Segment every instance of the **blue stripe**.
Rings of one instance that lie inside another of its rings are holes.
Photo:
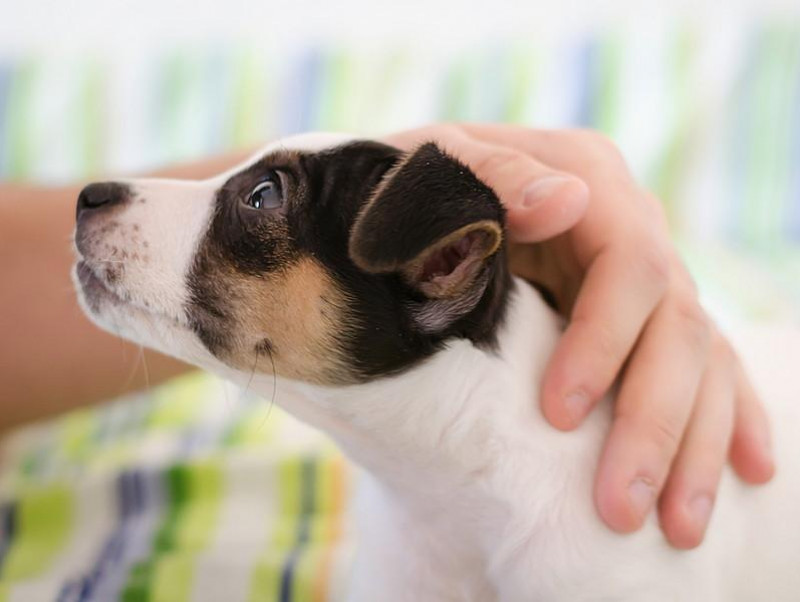
[[[296,545],[288,557],[282,571],[279,598],[280,602],[291,602],[292,598],[293,579],[295,568],[304,547],[309,540],[310,530],[310,519],[315,510],[316,460],[308,458],[304,460],[302,466],[302,502],[301,515],[299,521]]]
[[[495,46],[487,50],[488,59],[483,63],[481,83],[480,89],[486,94],[485,104],[482,108],[481,115],[476,116],[477,120],[498,121],[502,122],[507,118],[506,111],[513,88],[509,83],[513,75],[511,67],[510,52],[507,46]]]
[[[290,68],[284,73],[284,85],[285,95],[280,112],[281,118],[277,126],[279,135],[283,136],[306,131],[314,130],[318,117],[315,110],[315,100],[323,93],[322,84],[324,65],[323,56],[319,48],[314,48],[302,55],[296,61],[289,61]]]
[[[2,575],[3,564],[5,559],[12,544],[16,530],[16,504],[12,503],[7,503],[0,506],[0,575]]]
[[[719,217],[726,222],[722,225],[728,236],[728,242],[740,243],[746,240],[745,224],[749,183],[752,176],[752,169],[748,169],[753,161],[750,152],[752,145],[750,138],[751,115],[754,111],[753,84],[758,72],[758,57],[761,44],[759,33],[752,33],[746,42],[747,48],[742,63],[741,72],[732,90],[733,108],[728,117],[729,159],[730,163],[727,172],[729,179],[728,191],[730,195],[727,201],[731,207],[731,211],[726,211]]]
[[[219,47],[215,47],[204,57],[203,80],[203,95],[208,105],[209,126],[207,130],[207,135],[205,151],[210,153],[217,152],[225,148],[227,142],[225,134],[231,127],[230,116],[233,111],[229,108],[230,91],[233,87],[233,82],[229,75],[234,68],[230,55],[226,53]]]
[[[146,481],[142,471],[127,471],[118,475],[116,483],[117,513],[117,525],[103,545],[92,567],[83,575],[64,584],[56,602],[104,602],[115,597],[109,597],[109,593],[119,591],[119,583],[124,582],[127,572],[126,556],[125,552],[133,531],[137,526],[137,520],[147,511]]]
[[[577,93],[574,125],[581,127],[591,127],[594,123],[594,116],[595,108],[593,104],[594,91],[594,75],[598,43],[595,39],[589,38],[579,46],[576,53],[574,70],[577,81],[576,89]]]

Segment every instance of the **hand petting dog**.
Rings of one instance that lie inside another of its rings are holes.
[[[691,548],[702,542],[726,457],[743,480],[754,484],[768,482],[774,473],[768,424],[760,402],[731,347],[699,305],[696,287],[671,242],[660,202],[636,184],[616,146],[598,133],[578,130],[537,130],[505,125],[451,124],[425,127],[388,136],[385,141],[408,150],[422,141],[434,140],[466,164],[498,193],[508,211],[508,226],[513,241],[511,257],[513,272],[545,287],[570,323],[551,361],[542,388],[542,411],[555,428],[574,429],[622,374],[613,427],[598,469],[595,491],[596,505],[605,522],[620,533],[637,530],[658,499],[662,528],[673,546]]]
[[[546,287],[570,322],[543,384],[543,413],[557,428],[574,429],[625,366],[617,407],[617,419],[598,472],[596,496],[602,517],[614,528],[624,532],[636,528],[659,497],[664,529],[673,544],[686,548],[701,541],[722,467],[727,455],[740,476],[750,483],[768,482],[773,472],[768,429],[761,405],[730,348],[698,306],[695,289],[670,242],[659,204],[634,182],[618,150],[604,137],[587,131],[546,131],[499,125],[436,125],[389,135],[385,140],[407,149],[434,138],[493,187],[508,208],[512,265],[517,273]],[[11,285],[0,296],[0,313],[18,316],[0,352],[0,377],[13,407],[3,407],[0,429],[93,402],[145,385],[143,377],[131,378],[137,367],[138,353],[119,354],[120,340],[91,326],[63,291],[68,288],[67,268],[73,256],[65,241],[73,228],[75,188],[52,189],[0,186],[0,243],[16,252],[0,253],[0,273]],[[160,176],[199,179],[214,175],[245,158],[239,154],[161,171]],[[186,369],[173,360],[147,351],[149,379],[153,385]],[[51,344],[42,349],[30,332],[50,332]],[[91,361],[96,375],[89,383],[77,368]],[[27,295],[14,294],[20,287],[41,303],[31,303]],[[43,202],[51,209],[44,214],[38,209]],[[43,378],[41,363],[51,368]]]

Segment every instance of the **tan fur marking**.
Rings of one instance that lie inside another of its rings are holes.
[[[348,382],[353,380],[336,344],[336,335],[352,320],[345,315],[346,302],[344,292],[336,286],[322,266],[312,259],[306,258],[282,270],[261,278],[233,279],[229,282],[233,293],[230,297],[237,330],[239,335],[228,361],[241,370],[272,373],[274,360],[275,370],[280,376],[327,384]],[[266,352],[257,352],[256,348],[266,337],[272,346],[272,360]]]

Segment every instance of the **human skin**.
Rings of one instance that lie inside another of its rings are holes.
[[[409,150],[422,141],[434,140],[471,167],[497,193],[507,208],[512,268],[519,275],[540,284],[552,293],[560,311],[568,318],[568,326],[551,361],[542,386],[542,410],[555,428],[574,430],[619,377],[615,419],[597,473],[595,497],[599,513],[611,528],[623,533],[636,530],[657,503],[666,538],[678,548],[691,548],[702,542],[726,457],[743,479],[754,484],[769,481],[774,471],[769,444],[769,430],[763,410],[731,347],[699,305],[696,289],[668,236],[666,221],[658,201],[636,184],[615,145],[596,133],[574,130],[546,131],[499,125],[445,124],[392,134],[383,140]],[[0,287],[0,318],[5,339],[0,349],[0,382],[4,383],[0,429],[157,383],[186,369],[185,365],[148,350],[143,350],[95,329],[78,308],[68,275],[73,258],[69,244],[78,187],[52,189],[0,186],[0,276],[13,286]],[[162,171],[153,175],[202,179],[242,161],[244,153]]]
[[[74,260],[71,241],[75,220],[75,204],[81,186],[50,188],[0,183],[0,283],[0,384],[0,433],[15,426],[81,406],[89,405],[156,384],[187,370],[187,366],[173,359],[114,337],[94,326],[79,307],[69,273]],[[164,170],[151,175],[180,178],[201,178],[213,175],[245,159],[249,153],[240,153]]]

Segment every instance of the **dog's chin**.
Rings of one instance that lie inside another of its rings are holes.
[[[125,304],[124,300],[108,288],[95,273],[86,261],[80,259],[75,265],[72,272],[73,279],[78,295],[81,306],[90,317],[98,317],[102,312],[104,306],[109,305],[116,306]]]
[[[140,345],[154,348],[174,355],[174,350],[165,348],[163,339],[165,334],[180,330],[178,320],[152,312],[140,307],[111,289],[95,272],[87,261],[81,259],[74,266],[72,274],[80,305],[87,316],[101,329]]]
[[[90,264],[81,258],[74,266],[72,274],[80,305],[90,320],[100,328],[114,335],[206,369],[212,369],[218,366],[214,359],[197,340],[195,336],[181,319],[152,311],[139,306],[134,302],[115,292],[94,272]]]

